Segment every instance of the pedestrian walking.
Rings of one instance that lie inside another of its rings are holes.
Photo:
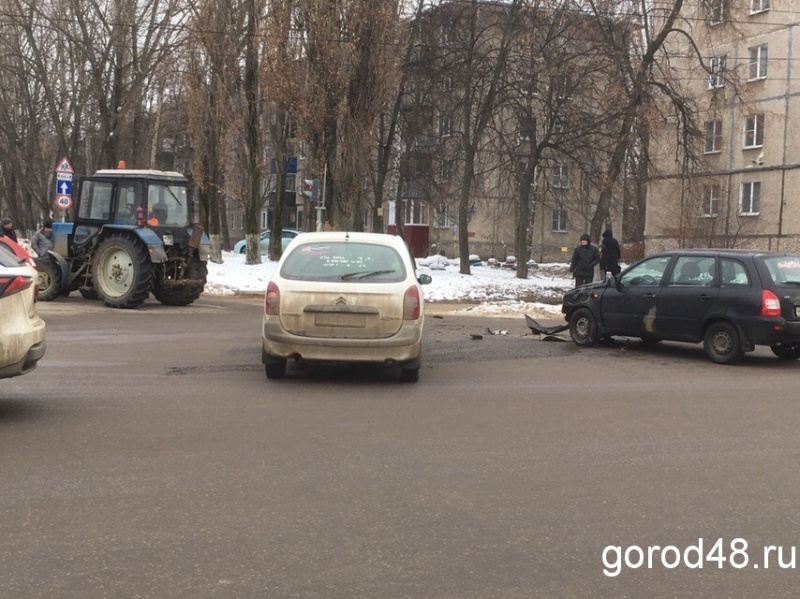
[[[602,235],[603,238],[600,245],[600,264],[601,275],[604,281],[609,273],[615,277],[621,270],[619,263],[621,256],[620,247],[618,242],[613,236],[612,230],[609,227]]]
[[[580,243],[574,250],[569,270],[574,276],[576,287],[591,283],[594,277],[594,269],[599,263],[600,257],[598,248],[592,245],[590,236],[585,233],[580,236]]]

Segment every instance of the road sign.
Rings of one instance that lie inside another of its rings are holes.
[[[63,180],[72,181],[73,177],[72,173],[61,172],[57,172],[56,174],[57,180]]]
[[[71,196],[72,194],[73,184],[72,180],[56,180],[56,187],[55,191],[57,195],[62,196]]]
[[[60,208],[65,210],[69,209],[72,205],[72,200],[71,196],[65,195],[59,195],[56,199],[56,205]]]
[[[67,173],[71,174],[75,172],[74,171],[70,163],[66,157],[63,157],[55,170],[58,173]]]

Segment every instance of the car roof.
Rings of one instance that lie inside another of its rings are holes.
[[[646,256],[646,257],[671,256],[678,254],[685,255],[707,255],[712,254],[721,256],[740,257],[773,256],[796,256],[797,254],[789,252],[780,252],[760,250],[730,249],[731,248],[689,248],[685,249],[676,249],[663,251]]]
[[[339,242],[348,241],[386,245],[397,247],[405,247],[405,242],[400,236],[381,233],[359,232],[333,231],[324,231],[322,232],[303,232],[295,238],[295,243],[334,242]]]

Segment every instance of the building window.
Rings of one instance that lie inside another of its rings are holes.
[[[447,115],[440,115],[439,120],[439,133],[440,137],[444,137],[448,136],[452,134],[452,118]]]
[[[441,204],[434,206],[434,227],[449,227],[454,224],[451,215],[449,208],[446,204]]]
[[[710,25],[715,25],[720,24],[724,21],[725,15],[725,0],[708,0],[706,6],[708,13],[708,21]]]
[[[745,121],[744,140],[744,149],[763,147],[764,125],[764,114],[758,114],[747,117]]]
[[[539,75],[538,71],[531,74],[529,79],[523,83],[523,88],[525,96],[529,97],[538,95],[539,91]]]
[[[552,232],[567,232],[567,210],[562,208],[553,209],[552,216]]]
[[[269,215],[267,211],[266,210],[261,212],[261,229],[268,229],[269,227]]]
[[[453,78],[451,74],[446,74],[443,78],[442,83],[442,87],[443,91],[448,92],[454,90],[454,83]]]
[[[285,191],[296,191],[296,174],[292,173],[287,173],[285,176]]]
[[[761,182],[747,182],[741,184],[740,208],[739,213],[742,215],[758,215],[760,211],[761,185]]]
[[[562,75],[557,77],[554,81],[557,91],[557,98],[560,100],[566,100],[569,96],[572,89],[572,80],[570,75]]]
[[[454,170],[452,161],[442,159],[440,163],[439,169],[440,181],[450,181],[453,177],[453,172]]]
[[[551,183],[554,188],[569,189],[569,168],[563,165],[559,165],[552,168],[551,177]]]
[[[752,81],[766,78],[767,74],[768,48],[767,44],[763,44],[755,47],[749,48],[748,80]]]
[[[720,199],[720,185],[705,185],[703,188],[703,217],[716,217],[718,214]]]
[[[721,152],[722,138],[722,120],[705,121],[704,150],[705,154]]]
[[[762,12],[769,10],[769,0],[750,0],[750,14],[754,14]]]
[[[708,79],[708,89],[713,89],[723,87],[726,67],[726,55],[710,57],[708,69],[709,70]]]

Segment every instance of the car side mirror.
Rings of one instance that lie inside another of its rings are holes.
[[[424,285],[429,284],[432,282],[432,278],[430,275],[426,274],[420,274],[417,279],[420,285]]]

